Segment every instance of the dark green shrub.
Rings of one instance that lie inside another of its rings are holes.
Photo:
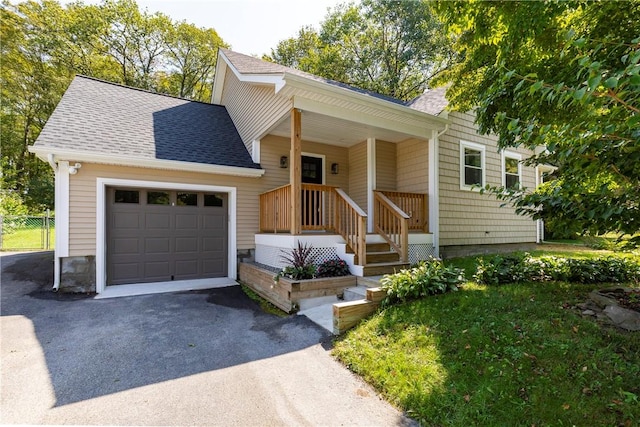
[[[334,259],[325,261],[318,266],[317,271],[317,277],[334,277],[345,276],[350,275],[349,267],[345,261],[340,259]]]
[[[387,295],[382,302],[382,306],[387,306],[397,302],[403,302],[409,300],[421,298],[433,294],[443,293],[452,290],[457,290],[459,286],[465,281],[464,270],[453,267],[447,267],[439,260],[433,258],[427,261],[422,261],[414,268],[402,270],[400,272],[390,275],[386,275],[381,279],[382,288],[386,291]]]
[[[525,258],[525,254],[509,254],[507,255],[496,255],[489,258],[479,258],[476,272],[473,277],[478,283],[489,284],[494,284],[515,283],[523,281],[526,274],[525,270],[525,266],[523,262]]]
[[[478,283],[495,285],[528,281],[566,281],[578,283],[609,283],[640,282],[640,260],[629,257],[618,257],[610,256],[593,259],[578,259],[549,256],[545,257],[534,258],[527,254],[505,257],[498,255],[478,260],[477,270],[474,279]]]

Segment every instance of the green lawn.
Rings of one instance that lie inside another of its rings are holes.
[[[42,230],[39,228],[23,228],[15,230],[2,236],[2,250],[8,250],[33,249],[45,249],[43,245],[43,239]],[[50,249],[54,249],[55,235],[55,230],[52,228],[50,232]],[[45,234],[44,239],[47,239]]]
[[[375,386],[387,399],[425,425],[441,426],[556,425],[639,425],[640,417],[640,333],[630,333],[599,325],[590,318],[583,318],[574,304],[586,301],[588,292],[602,286],[561,283],[534,283],[486,287],[469,282],[459,291],[391,307],[381,311],[335,342],[334,354],[349,367]],[[471,262],[467,259],[454,260],[457,265],[466,266]],[[580,256],[594,256],[589,250]]]

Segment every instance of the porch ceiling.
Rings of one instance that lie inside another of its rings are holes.
[[[350,147],[371,137],[377,139],[395,143],[414,137],[413,135],[373,126],[368,125],[344,119],[329,116],[313,112],[302,111],[302,139],[317,142],[346,147]],[[269,133],[280,136],[289,138],[291,133],[290,126],[290,117],[286,116]]]

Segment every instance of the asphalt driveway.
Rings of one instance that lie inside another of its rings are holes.
[[[53,269],[52,253],[3,254],[0,288],[1,378],[0,424],[149,425],[386,425],[413,425],[411,421],[378,397],[372,389],[330,357],[331,336],[303,316],[279,317],[265,313],[236,286],[222,289],[97,300],[85,295],[68,295],[51,292]]]

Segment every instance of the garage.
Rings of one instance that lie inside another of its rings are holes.
[[[225,277],[228,275],[228,202],[226,193],[134,188],[108,187],[106,192],[107,276],[107,285],[116,285]]]

